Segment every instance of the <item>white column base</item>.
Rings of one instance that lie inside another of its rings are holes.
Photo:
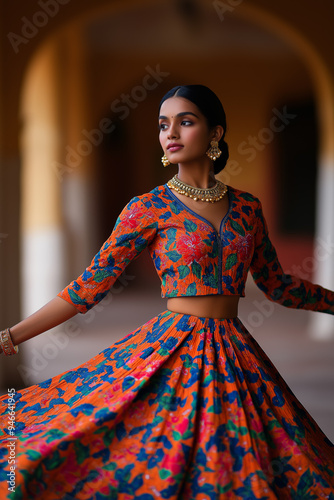
[[[307,332],[309,337],[314,340],[332,340],[334,337],[334,316],[321,313],[314,313],[311,318],[307,328]]]
[[[318,173],[317,186],[317,208],[316,231],[314,258],[317,263],[312,281],[330,290],[334,290],[334,161],[331,159],[320,161]],[[317,313],[312,314],[308,327],[308,335],[312,338],[318,340],[326,340],[334,338],[334,316],[324,313]]]
[[[64,264],[65,260],[64,241],[62,231],[58,228],[46,228],[32,231],[23,235],[22,250],[22,315],[24,319],[39,309],[56,296],[64,287]],[[39,353],[43,348],[51,350],[47,347],[56,330],[52,329],[27,341],[19,347],[22,354],[22,360],[17,368],[24,383],[30,385],[43,381],[50,376],[47,370],[48,360],[42,359]],[[53,351],[49,355],[53,357]]]
[[[58,228],[46,228],[44,229],[34,230],[23,235],[22,248],[22,311],[23,317],[27,317],[45,304],[61,291],[64,285],[64,264],[65,260],[64,241],[62,231]]]

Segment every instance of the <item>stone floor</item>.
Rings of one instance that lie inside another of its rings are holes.
[[[308,324],[310,315],[319,313],[288,309],[267,301],[262,293],[253,289],[240,302],[239,317],[267,354],[298,398],[317,422],[328,437],[334,442],[334,338],[330,340],[314,340],[309,334]],[[161,299],[158,293],[140,292],[129,287],[121,293],[111,295],[85,315],[79,315],[56,330],[48,332],[29,341],[22,347],[24,358],[20,365],[19,370],[24,383],[28,385],[38,382],[79,365],[167,308],[167,299]]]

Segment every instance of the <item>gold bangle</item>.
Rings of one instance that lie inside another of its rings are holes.
[[[4,355],[9,356],[9,355],[13,355],[18,353],[18,346],[14,346],[11,336],[10,329],[8,328],[5,330],[0,332],[0,346]]]

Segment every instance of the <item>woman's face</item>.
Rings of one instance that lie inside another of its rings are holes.
[[[205,154],[210,146],[210,141],[214,138],[215,132],[209,129],[206,119],[195,104],[184,98],[180,97],[172,97],[164,101],[160,109],[159,124],[160,135],[159,136],[160,143],[165,154],[169,160],[173,164],[190,162],[196,160],[208,158]]]

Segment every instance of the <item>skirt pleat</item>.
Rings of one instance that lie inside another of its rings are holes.
[[[334,499],[334,447],[292,392],[267,356],[239,319],[215,319],[177,313],[166,310],[77,368],[17,392],[15,406],[15,491],[8,491],[9,449],[7,395],[1,398],[1,453],[0,498],[16,499],[143,500],[166,499],[170,500],[275,499]]]

